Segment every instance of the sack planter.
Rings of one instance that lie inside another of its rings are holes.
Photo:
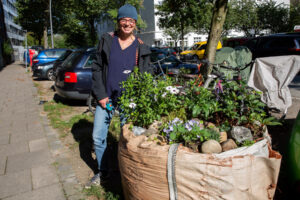
[[[146,135],[135,136],[127,124],[122,128],[122,132],[119,143],[119,149],[118,156],[123,188],[124,194],[126,199],[158,200],[171,199],[226,199],[230,200],[239,199],[272,199],[275,193],[276,186],[281,162],[281,155],[277,152],[272,150],[270,146],[270,142],[267,137],[248,147],[241,147],[217,154],[211,154],[195,153],[189,148],[177,144],[169,145],[158,145],[156,140],[151,140]]]

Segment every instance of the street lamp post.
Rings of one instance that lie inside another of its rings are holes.
[[[25,53],[25,60],[26,72],[28,72],[28,69],[27,64],[28,66],[27,59],[27,51],[29,55],[28,49],[27,40],[27,30],[25,30],[25,50],[26,48]]]
[[[51,36],[51,42],[52,48],[54,48],[53,35],[52,20],[52,0],[48,0],[51,2],[49,2],[50,12],[50,22]]]

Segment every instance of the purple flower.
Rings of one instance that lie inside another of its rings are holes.
[[[179,122],[181,125],[182,121],[178,118],[176,117],[172,122],[172,124],[177,124]]]
[[[190,123],[188,122],[189,123],[185,123],[185,128],[189,131],[193,130],[192,129],[192,127]]]

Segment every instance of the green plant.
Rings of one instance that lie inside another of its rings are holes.
[[[195,86],[194,82],[190,82],[187,87],[186,94],[184,100],[184,105],[187,109],[187,113],[191,113],[190,119],[192,117],[197,117],[204,120],[208,120],[212,117],[213,113],[218,111],[220,106],[213,93],[209,90],[205,88],[201,87]]]
[[[123,85],[124,90],[121,97],[119,102],[121,109],[125,115],[128,121],[138,126],[146,127],[151,124],[155,120],[160,120],[162,116],[167,116],[171,112],[180,109],[181,103],[179,92],[177,88],[172,86],[172,81],[168,78],[165,80],[154,80],[153,76],[147,73],[140,73],[136,67],[133,73],[129,77],[122,85]]]
[[[162,135],[166,137],[169,144],[176,143],[183,143],[187,145],[187,144],[192,143],[200,143],[207,140],[212,139],[219,141],[220,134],[214,130],[209,128],[205,128],[203,124],[203,121],[190,120],[183,123],[183,121],[178,118],[176,118],[172,121],[171,121],[164,125],[165,128],[163,130]]]
[[[250,146],[254,144],[255,142],[256,141],[251,141],[248,140],[244,141],[240,144],[238,145],[241,146]]]

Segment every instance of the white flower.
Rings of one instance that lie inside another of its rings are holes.
[[[136,104],[134,103],[130,103],[129,106],[130,108],[134,109],[136,106]]]
[[[170,94],[178,94],[179,93],[179,89],[175,88],[172,88],[170,92],[172,93]]]
[[[165,98],[167,94],[166,92],[162,94],[162,97]]]
[[[154,95],[154,100],[157,101],[157,95]]]
[[[167,85],[166,90],[170,91],[174,88],[172,86],[168,86]]]

